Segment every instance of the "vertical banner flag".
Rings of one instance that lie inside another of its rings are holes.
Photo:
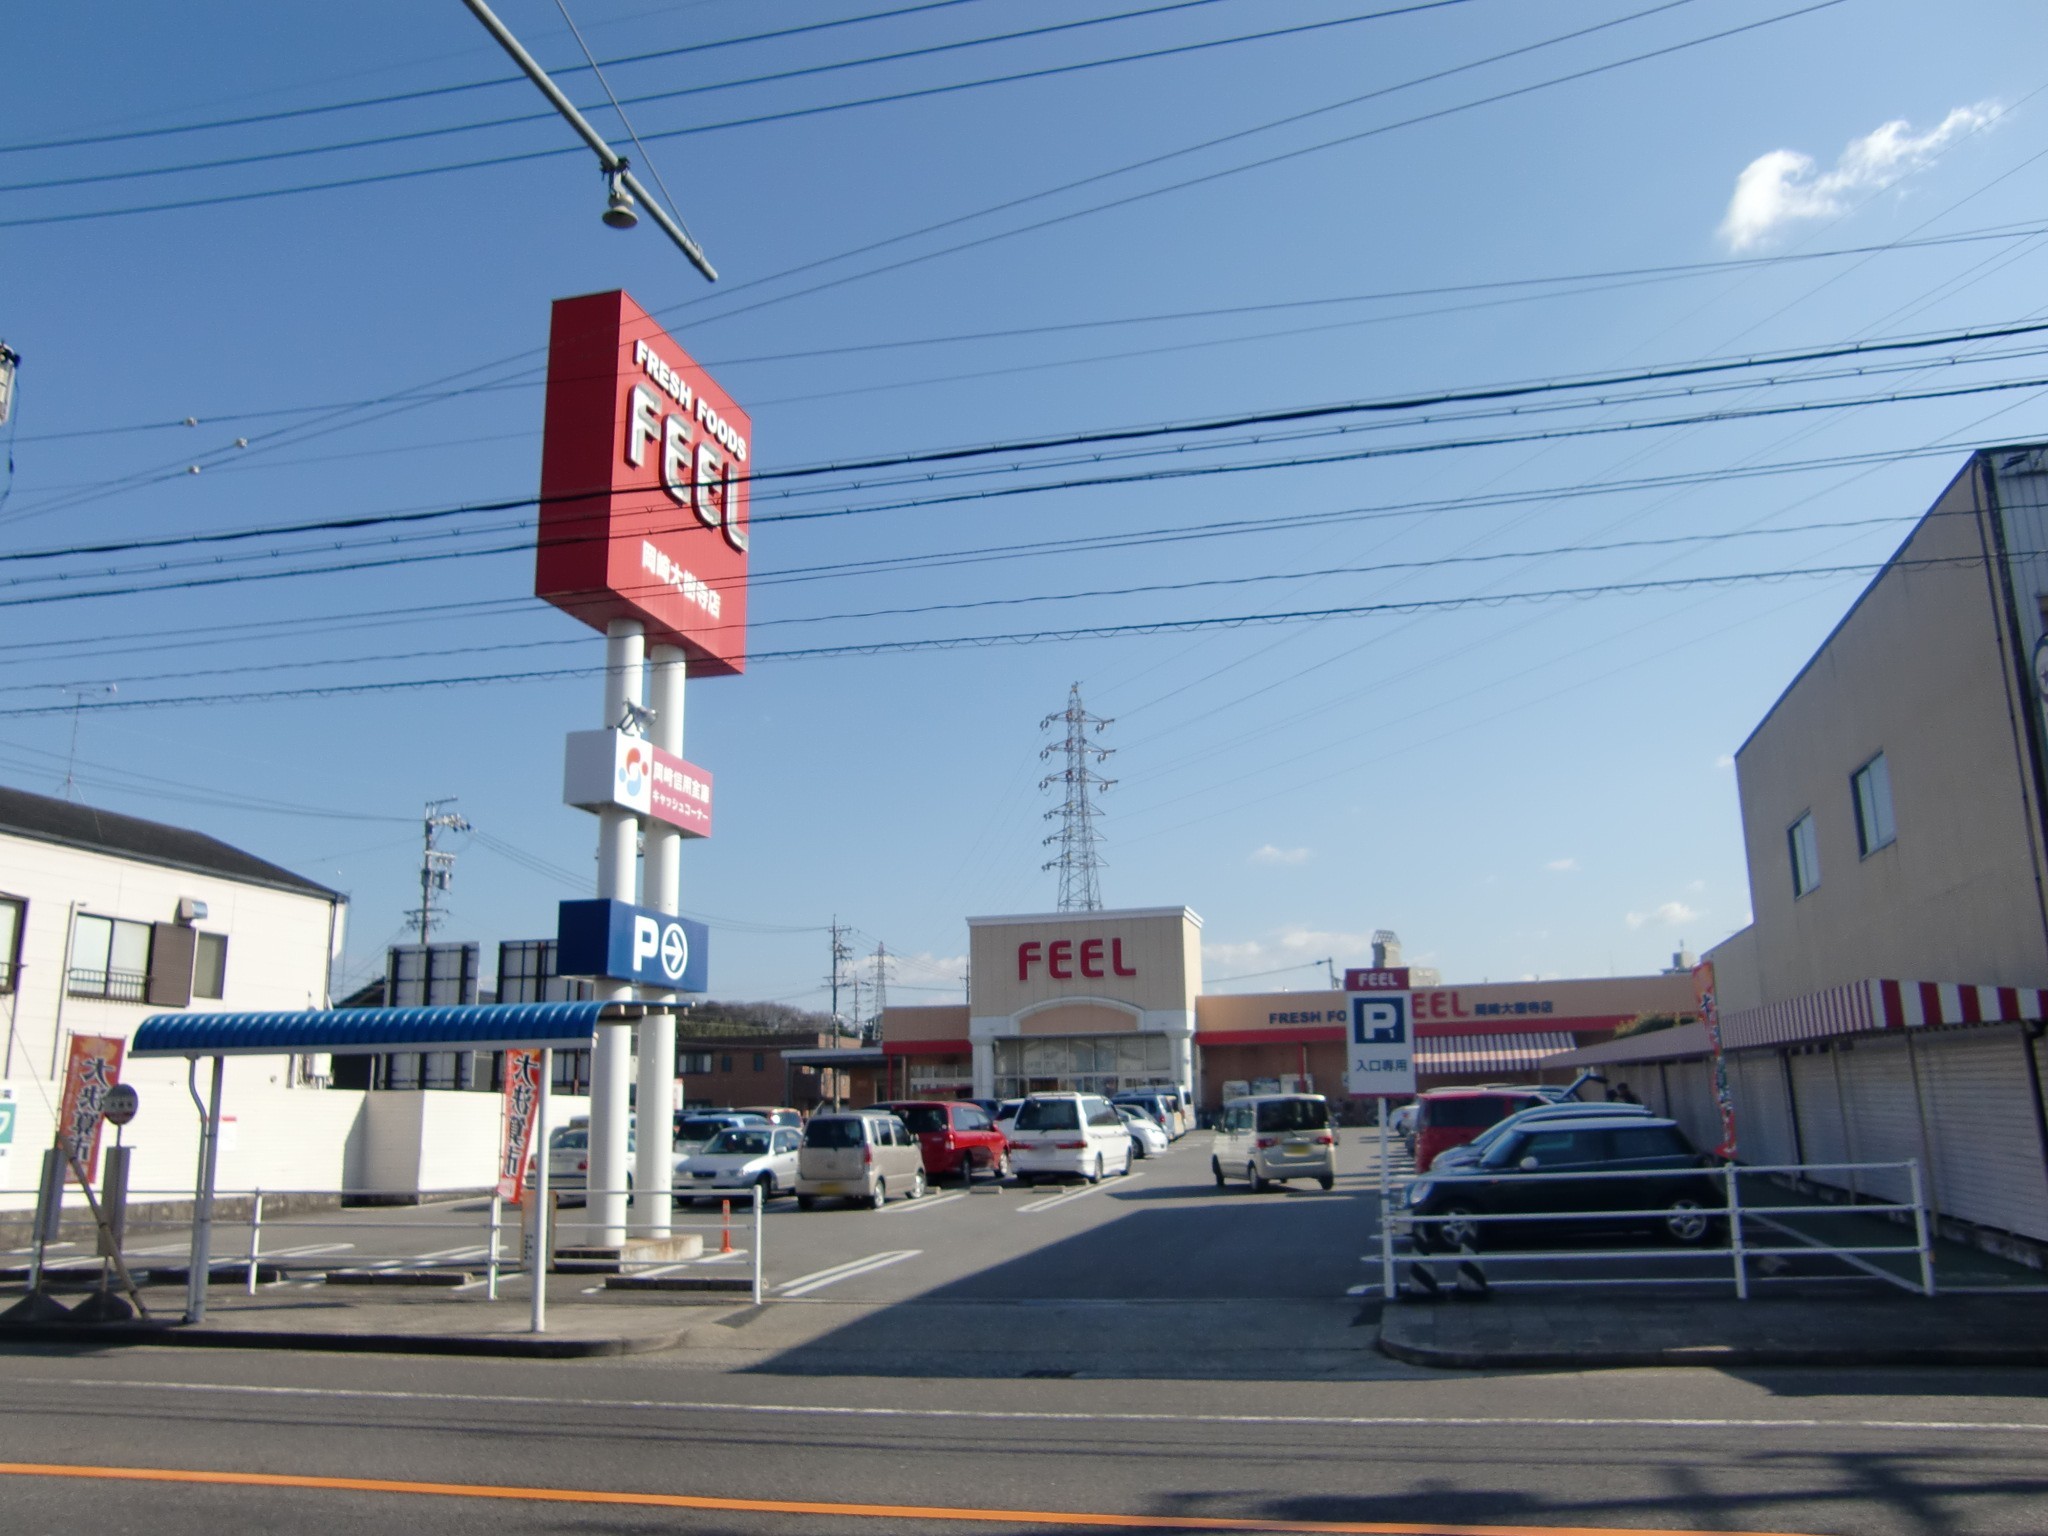
[[[1408,971],[1404,967],[1371,971],[1347,971],[1347,1092],[1352,1097],[1408,1097],[1417,1091]]]
[[[1718,1012],[1718,1003],[1713,965],[1711,961],[1698,964],[1692,972],[1697,1011],[1707,1033],[1711,1049],[1715,1098],[1722,1123],[1723,1139],[1715,1149],[1716,1155],[1733,1159],[1737,1145],[1734,1105],[1729,1087]]]
[[[118,1081],[126,1041],[117,1037],[74,1035],[71,1039],[65,1082],[58,1120],[57,1146],[67,1157],[67,1180],[77,1183],[82,1170],[84,1182],[91,1183],[97,1164],[105,1095]]]
[[[542,1054],[541,1050],[506,1050],[504,1060],[504,1092],[501,1125],[501,1147],[496,1188],[500,1198],[516,1202],[524,1197],[527,1156],[534,1139],[541,1088]]]

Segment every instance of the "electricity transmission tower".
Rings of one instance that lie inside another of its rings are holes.
[[[873,957],[874,975],[870,1029],[865,1033],[870,1041],[879,1040],[881,1035],[882,1021],[886,1007],[888,958],[885,943],[879,940]]]
[[[1072,684],[1066,709],[1043,718],[1039,729],[1050,729],[1056,722],[1064,724],[1065,737],[1042,748],[1041,759],[1063,756],[1064,766],[1040,780],[1041,791],[1058,783],[1064,787],[1064,802],[1045,813],[1045,820],[1060,819],[1060,830],[1043,839],[1044,846],[1059,845],[1059,855],[1042,866],[1045,870],[1058,869],[1060,880],[1058,911],[1094,911],[1103,907],[1098,880],[1100,834],[1095,825],[1097,811],[1090,793],[1105,791],[1116,782],[1095,773],[1092,764],[1104,761],[1114,750],[1092,744],[1088,739],[1091,728],[1097,735],[1113,722],[1086,713],[1078,683]]]
[[[438,847],[437,839],[440,832],[468,832],[472,827],[464,818],[448,809],[456,801],[451,797],[426,803],[423,826],[423,854],[420,875],[421,902],[419,907],[405,914],[407,921],[416,923],[420,946],[428,945],[430,931],[441,921],[441,914],[434,910],[434,894],[449,889],[456,853]]]

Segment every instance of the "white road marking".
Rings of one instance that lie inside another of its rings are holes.
[[[1107,1178],[1100,1184],[1084,1184],[1078,1188],[1018,1206],[1015,1213],[1026,1214],[1054,1208],[1058,1206],[1090,1195],[1112,1191],[1118,1185],[1143,1177],[1140,1172],[1128,1172],[1113,1184]]]
[[[884,1252],[783,1283],[776,1288],[777,1294],[785,1298],[801,1296],[837,1283],[881,1269],[920,1255],[923,1250],[899,1250]]]
[[[885,1207],[883,1214],[901,1214],[929,1209],[966,1198],[966,1190],[957,1190],[947,1194],[934,1196],[929,1194],[914,1201],[907,1201]]]
[[[303,1257],[348,1251],[356,1245],[349,1243],[328,1243],[303,1245],[262,1251],[259,1255],[259,1261],[287,1257]],[[216,1258],[215,1263],[223,1262]],[[242,1258],[246,1263],[246,1254]]]
[[[17,1387],[30,1381],[97,1392],[114,1389],[285,1398],[490,1405],[520,1408],[626,1410],[790,1416],[1088,1424],[1111,1423],[1254,1425],[1363,1428],[1656,1429],[1686,1433],[1704,1430],[1855,1430],[1905,1433],[1995,1433],[2048,1436],[2048,1421],[2000,1421],[1727,1417],[1331,1415],[1285,1415],[1124,1412],[729,1403],[695,1400],[575,1398],[533,1395],[445,1393],[402,1390],[65,1378],[16,1378]]]

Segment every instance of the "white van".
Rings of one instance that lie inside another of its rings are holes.
[[[1128,1174],[1133,1156],[1131,1138],[1120,1116],[1104,1096],[1073,1093],[1045,1093],[1026,1097],[1007,1133],[1012,1170],[1027,1187],[1045,1176],[1072,1175],[1097,1183],[1107,1174]]]
[[[1276,1093],[1245,1096],[1224,1103],[1215,1134],[1212,1170],[1218,1188],[1231,1178],[1243,1178],[1254,1193],[1295,1178],[1314,1178],[1325,1191],[1333,1189],[1336,1130],[1327,1100],[1321,1095]]]

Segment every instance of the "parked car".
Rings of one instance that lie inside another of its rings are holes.
[[[1392,1110],[1389,1120],[1389,1131],[1392,1136],[1412,1140],[1419,1104],[1413,1101]]]
[[[1428,1171],[1437,1156],[1452,1146],[1462,1145],[1510,1114],[1550,1101],[1528,1090],[1497,1088],[1451,1088],[1426,1091],[1418,1100],[1413,1156],[1418,1171]]]
[[[724,1128],[696,1150],[676,1155],[672,1190],[677,1199],[685,1203],[704,1198],[725,1198],[760,1186],[764,1200],[795,1191],[801,1132],[764,1123]]]
[[[1016,1115],[1024,1103],[1022,1098],[1001,1101],[998,1110],[992,1117],[998,1129],[1003,1130],[1006,1136],[1010,1134]]]
[[[1618,1102],[1590,1104],[1544,1103],[1516,1112],[1482,1132],[1472,1141],[1440,1152],[1431,1165],[1434,1171],[1476,1165],[1501,1137],[1529,1124],[1576,1118],[1645,1118],[1652,1112],[1645,1106]]]
[[[1134,1155],[1140,1159],[1168,1152],[1170,1145],[1170,1139],[1165,1129],[1142,1110],[1130,1104],[1112,1101],[1118,1115],[1124,1122],[1131,1139]]]
[[[1413,1227],[1417,1249],[1435,1251],[1518,1243],[1548,1246],[1577,1236],[1649,1229],[1678,1244],[1705,1245],[1722,1232],[1725,1195],[1719,1180],[1703,1170],[1702,1159],[1672,1120],[1648,1117],[1582,1116],[1541,1121],[1503,1134],[1475,1167],[1416,1179],[1405,1196],[1408,1215],[1453,1218]],[[1652,1175],[1641,1179],[1528,1177],[1534,1175],[1639,1171]],[[1488,1214],[1528,1214],[1561,1213],[1558,1221],[1487,1222]],[[1647,1216],[1608,1214],[1637,1211],[1655,1213]]]
[[[568,1126],[556,1130],[549,1138],[549,1185],[551,1194],[559,1195],[561,1204],[585,1204],[588,1190],[589,1131],[587,1117],[580,1117]],[[637,1130],[629,1124],[628,1135],[629,1164],[633,1153],[637,1151]],[[629,1165],[625,1179],[625,1187],[629,1193],[632,1186],[632,1172]],[[528,1178],[532,1179],[532,1165],[530,1160]]]
[[[1022,1183],[1032,1185],[1041,1177],[1071,1175],[1098,1182],[1108,1173],[1128,1174],[1133,1155],[1130,1136],[1113,1106],[1103,1096],[1077,1093],[1032,1094],[1022,1102],[1009,1135],[1012,1167]]]
[[[1112,1102],[1138,1109],[1161,1127],[1171,1139],[1177,1139],[1186,1133],[1190,1126],[1176,1093],[1162,1090],[1129,1090],[1114,1095]]]
[[[725,1129],[748,1126],[764,1126],[769,1123],[759,1114],[737,1111],[678,1113],[673,1122],[672,1148],[678,1153],[694,1152],[702,1148]]]
[[[1335,1127],[1327,1100],[1322,1095],[1276,1094],[1239,1098],[1225,1103],[1216,1131],[1212,1155],[1212,1173],[1219,1188],[1230,1178],[1243,1177],[1254,1194],[1294,1178],[1314,1178],[1326,1192],[1334,1186]]]
[[[800,1111],[789,1107],[743,1106],[738,1112],[756,1114],[774,1126],[800,1131],[803,1124],[803,1117]]]
[[[915,1200],[927,1188],[920,1143],[905,1124],[894,1115],[876,1111],[837,1111],[816,1113],[806,1125],[800,1150],[796,1188],[799,1209],[811,1210],[819,1198],[836,1197],[863,1202],[880,1211],[892,1192]]]
[[[1009,1169],[1007,1138],[978,1104],[962,1101],[888,1101],[872,1108],[897,1115],[920,1141],[926,1179],[935,1183],[952,1176],[970,1185],[977,1167],[997,1178],[1007,1177]]]

